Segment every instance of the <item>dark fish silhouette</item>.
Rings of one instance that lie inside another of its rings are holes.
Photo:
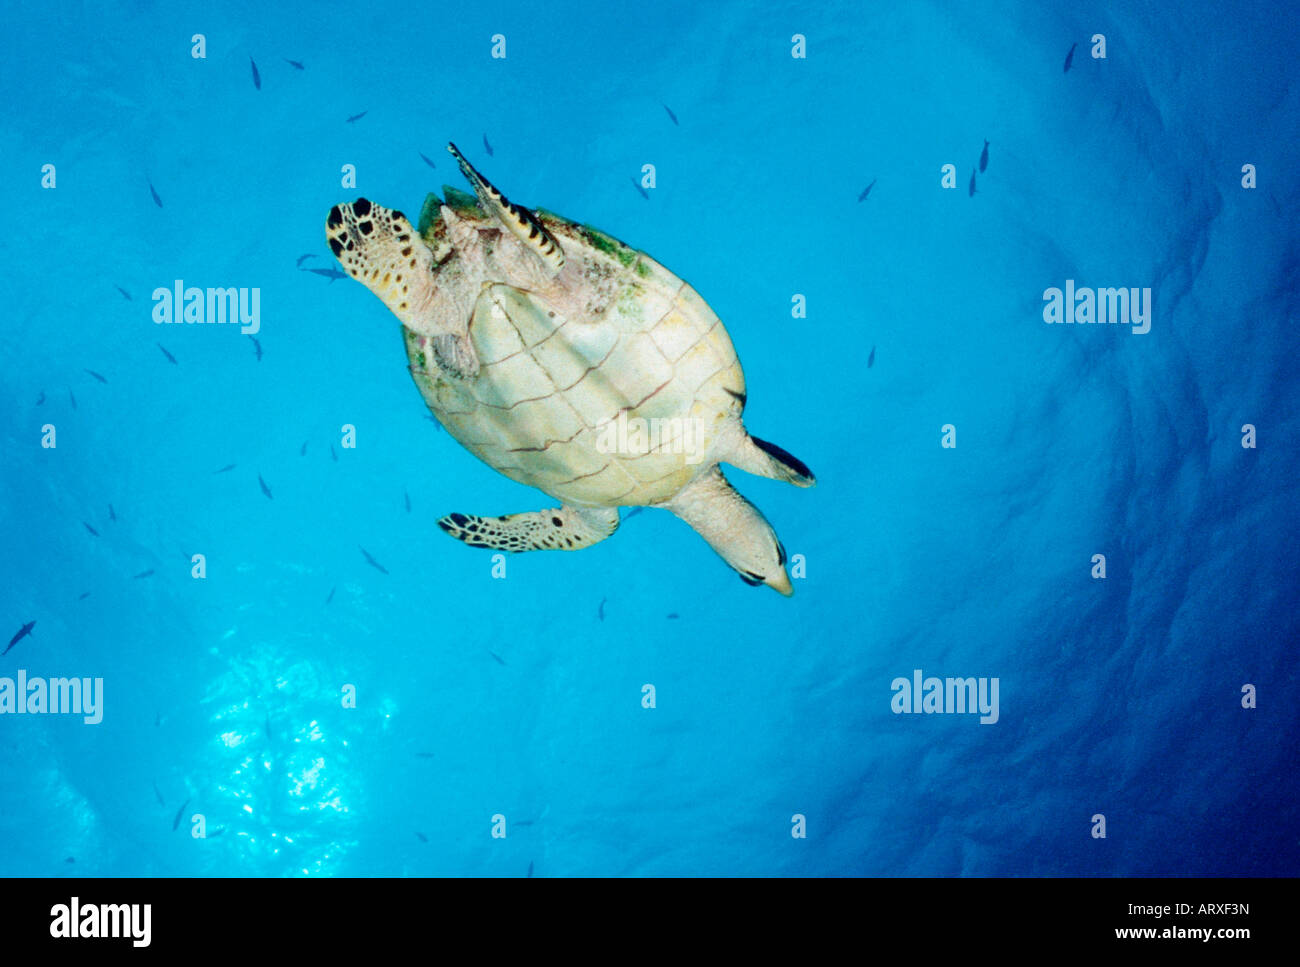
[[[258,476],[258,480],[261,490],[268,499],[273,499],[273,495],[270,489],[260,474]]]
[[[236,465],[234,464],[230,464],[214,472],[214,475],[223,473],[235,469]]]
[[[346,123],[354,123],[364,117],[369,111],[364,111],[360,113],[346,118]]]
[[[273,740],[275,736],[270,717],[268,712],[265,717],[264,726],[266,736],[268,740]]]
[[[648,200],[649,197],[647,192],[635,177],[629,176],[632,183],[637,191],[644,199]]]
[[[485,150],[489,156],[493,156],[494,152],[485,134],[483,136],[483,142]]]
[[[129,301],[133,301],[132,297],[126,290],[119,286],[114,286],[124,298]]]
[[[96,537],[100,536],[98,532],[90,525],[83,521],[83,525],[92,535]]]
[[[989,143],[987,139],[985,139],[979,162],[979,172],[982,173],[986,170],[988,162],[988,153]]]
[[[404,491],[405,509],[407,513],[411,513],[411,503],[408,492]]]
[[[869,354],[868,362],[867,364],[869,369],[873,366],[874,362],[876,348],[874,344]]]
[[[250,57],[250,63],[252,74],[252,78],[254,85],[257,90],[261,90],[261,82],[260,75],[254,60]]]
[[[337,462],[338,459],[336,453],[332,444],[331,443],[330,449],[331,457],[334,462]]]
[[[628,513],[623,516],[622,520],[627,520],[644,511],[644,506],[634,506]]]
[[[102,383],[107,384],[106,378],[100,374],[92,370],[87,369],[83,370]]]
[[[191,800],[187,799],[178,810],[174,819],[172,829],[174,832],[178,829],[183,815],[186,808],[189,804]]]
[[[530,860],[527,873],[525,878],[532,878],[534,870],[534,862]]]
[[[500,656],[493,652],[489,651],[489,655],[499,664],[503,666],[507,664]]]
[[[304,270],[330,279],[331,284],[333,280],[348,278],[347,274],[339,270],[331,268],[312,268]]]
[[[300,457],[305,456],[307,448],[307,442],[305,441],[302,445],[300,449]]]
[[[674,124],[680,126],[677,118],[673,111],[665,104],[661,104]]]
[[[332,587],[327,597],[325,604],[328,605],[332,602],[336,590],[336,586]]]
[[[19,630],[11,639],[5,650],[0,656],[6,654],[23,638],[31,634],[36,622],[34,620],[24,624]]]
[[[303,64],[298,61],[292,60],[285,58],[285,62],[289,64],[293,67],[298,70],[304,70],[305,68]]]
[[[151,180],[148,182],[151,194],[154,201],[159,208],[163,208],[163,204],[156,190],[152,184]]]
[[[1067,72],[1070,70],[1075,50],[1077,47],[1077,42],[1071,45],[1071,47],[1064,62],[1063,72]]]
[[[669,619],[678,619],[679,617],[678,613],[670,613],[665,616]]]
[[[63,861],[67,864],[75,864],[75,857],[69,856]]]
[[[91,592],[88,591],[83,593],[79,596],[78,600],[83,600],[89,596]]]
[[[155,343],[170,363],[177,364],[176,358],[164,347],[159,343]]]
[[[530,820],[523,821],[516,821],[513,826],[520,827],[530,827],[534,825],[536,821]]]
[[[877,183],[878,179],[873,179],[873,181],[862,191],[858,197],[858,202],[864,201],[869,195],[873,187]]]
[[[220,836],[227,830],[224,826],[211,833],[207,834],[207,838],[215,838]]]
[[[387,576],[390,573],[380,564],[363,548],[359,548],[367,563]]]
[[[117,519],[112,505],[109,503],[108,508],[111,521],[116,522]]]
[[[976,173],[973,169],[970,179],[968,191],[968,196],[971,197],[976,193]]]
[[[73,409],[77,409],[77,404],[75,398],[75,396],[70,389],[69,394],[71,404]]]
[[[155,717],[155,727],[161,726],[161,716],[159,712],[156,712]]]
[[[598,620],[603,621],[605,617],[605,610],[606,598],[602,598],[598,608]]]
[[[133,579],[142,579],[151,576],[155,573],[154,569],[149,569],[133,576]]]
[[[42,391],[35,405],[39,406],[44,404],[46,397],[45,391]]]
[[[256,361],[260,362],[262,358],[263,354],[262,348],[258,339],[254,336],[250,335],[249,337],[254,344],[256,356]]]
[[[442,427],[440,422],[437,418],[430,414],[425,413],[425,418],[427,419],[435,425],[435,428],[441,431]]]
[[[435,753],[429,752],[417,752],[415,755],[420,758],[429,759],[435,758]]]
[[[165,805],[165,800],[155,780],[153,784],[153,788],[159,805],[161,806]]]
[[[422,833],[418,831],[415,831],[415,836],[423,843],[427,843],[428,841],[427,837]]]
[[[421,152],[417,152],[429,167],[436,169],[436,165],[435,162]]]
[[[309,259],[317,257],[314,253],[306,253],[306,254],[299,256],[295,263],[297,267],[301,268],[303,262]]]

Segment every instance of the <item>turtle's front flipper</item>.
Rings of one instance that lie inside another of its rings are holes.
[[[477,375],[479,364],[468,337],[467,322],[463,331],[446,331],[446,324],[434,310],[436,289],[433,279],[433,254],[403,214],[361,198],[353,203],[333,206],[328,216],[326,229],[329,246],[345,270],[377,295],[407,328],[430,336],[439,362],[447,372],[462,379]]]
[[[578,550],[592,545],[612,535],[619,525],[618,508],[578,508],[565,506],[560,508],[495,517],[484,517],[455,513],[439,520],[438,525],[449,534],[470,546],[514,552],[534,550]]]
[[[737,571],[743,581],[751,585],[765,584],[787,596],[793,594],[793,588],[785,571],[786,553],[774,531],[759,510],[732,487],[716,465],[679,491],[671,501],[662,505],[694,528],[727,563]]]

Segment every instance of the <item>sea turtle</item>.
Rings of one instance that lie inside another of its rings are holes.
[[[453,437],[487,464],[515,481],[536,487],[562,503],[558,508],[493,517],[454,513],[437,521],[443,530],[473,547],[512,551],[585,548],[612,535],[620,523],[620,507],[649,506],[667,509],[692,526],[745,581],[791,594],[785,550],[762,513],[728,484],[718,463],[806,488],[816,482],[808,467],[781,448],[748,435],[741,419],[747,396],[741,366],[724,326],[695,290],[648,256],[599,231],[540,209],[532,211],[509,202],[450,144],[474,196],[444,185],[445,201],[429,194],[416,230],[402,213],[363,199],[331,208],[325,229],[329,246],[345,270],[377,295],[402,323],[410,372],[429,409]]]

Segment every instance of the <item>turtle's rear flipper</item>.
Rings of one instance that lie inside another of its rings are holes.
[[[725,461],[746,472],[786,482],[801,487],[815,486],[816,480],[814,474],[804,463],[780,447],[755,437],[745,436],[733,453],[724,457]]]
[[[672,500],[662,505],[695,529],[747,584],[754,586],[765,584],[787,596],[794,592],[785,568],[786,552],[771,526],[757,508],[732,488],[716,465],[681,490]]]
[[[327,218],[326,233],[330,249],[347,272],[374,292],[404,325],[417,332],[435,334],[434,350],[440,364],[453,375],[464,378],[478,374],[479,363],[466,334],[441,332],[446,326],[428,317],[435,293],[432,253],[402,213],[359,198],[353,203],[333,206]]]
[[[470,546],[513,552],[536,550],[578,550],[592,545],[612,535],[619,525],[618,508],[578,508],[566,506],[561,508],[496,517],[484,517],[454,513],[439,520],[438,525],[447,533]]]

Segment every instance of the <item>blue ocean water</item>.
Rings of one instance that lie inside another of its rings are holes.
[[[0,676],[102,678],[102,722],[74,715],[0,714],[0,873],[8,875],[944,875],[1300,872],[1297,778],[1298,403],[1295,8],[1240,3],[864,4],[469,4],[438,10],[384,2],[288,12],[266,4],[50,4],[13,13],[0,41],[7,106],[0,161],[18,207],[3,247],[9,275],[3,346],[3,630],[37,622],[0,662]],[[511,199],[602,227],[688,280],[726,323],[746,369],[748,427],[813,467],[813,490],[730,472],[801,563],[793,598],[745,586],[685,524],[656,509],[627,518],[614,538],[579,553],[513,555],[497,579],[489,555],[447,539],[435,522],[450,511],[503,515],[552,505],[482,464],[432,423],[408,376],[397,320],[363,286],[305,271],[336,267],[323,238],[326,211],[361,195],[412,214],[443,183],[465,189],[446,142],[454,141]],[[235,326],[156,325],[152,292],[176,283],[260,290],[258,346]],[[1150,289],[1150,326],[1044,324],[1045,289],[1077,287]],[[914,676],[997,680],[997,716],[895,712]]]

